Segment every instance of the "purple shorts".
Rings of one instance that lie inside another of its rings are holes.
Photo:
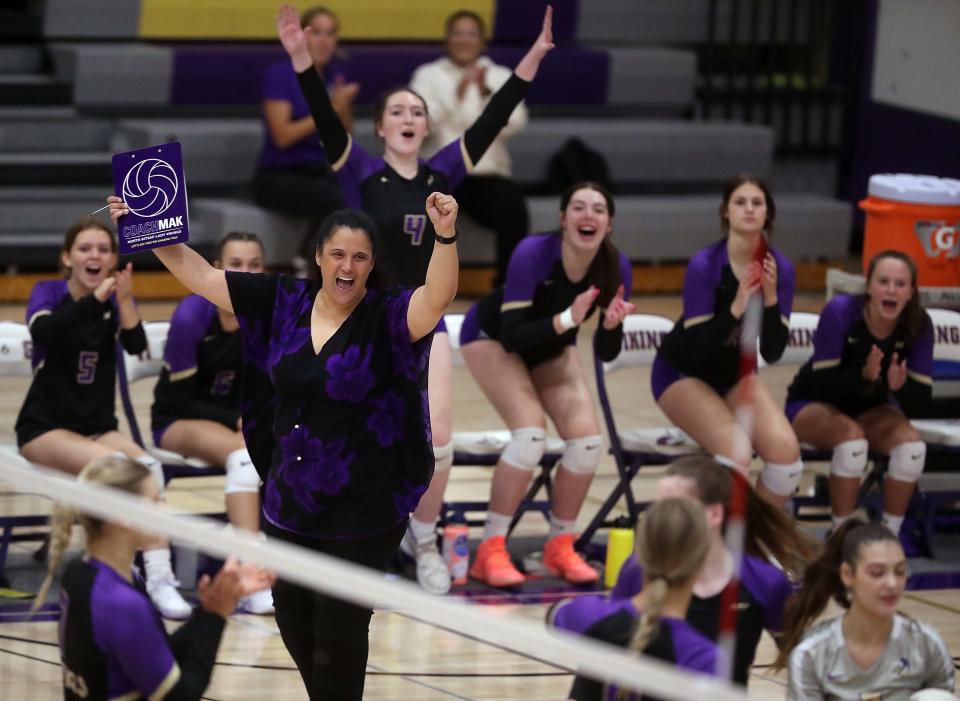
[[[465,316],[460,329],[459,343],[460,347],[477,340],[483,340],[491,338],[480,328],[478,316],[478,305],[475,304],[470,307]]]
[[[800,411],[813,401],[811,400],[794,399],[796,400],[787,400],[785,405],[784,412],[788,421],[792,424]]]

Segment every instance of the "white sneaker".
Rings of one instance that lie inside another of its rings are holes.
[[[272,597],[272,592],[269,588],[240,598],[238,603],[237,612],[258,615],[266,615],[273,614],[275,610]]]
[[[449,592],[451,585],[451,579],[448,567],[438,551],[436,546],[435,539],[422,543],[416,542],[408,528],[401,543],[401,550],[416,560],[416,570],[418,582],[423,589],[431,593],[441,595]]]
[[[182,620],[187,618],[191,615],[192,607],[186,602],[177,589],[179,582],[171,576],[158,578],[146,581],[146,590],[153,604],[164,618],[175,620]]]

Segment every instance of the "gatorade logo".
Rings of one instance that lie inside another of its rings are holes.
[[[936,258],[944,254],[948,260],[960,256],[960,239],[957,234],[958,223],[949,224],[942,221],[918,221],[915,226],[915,232],[921,243],[927,256],[931,258]]]

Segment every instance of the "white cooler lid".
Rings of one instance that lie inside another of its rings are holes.
[[[944,205],[960,205],[960,180],[926,175],[899,174],[876,174],[869,177],[868,194],[887,200],[921,204]]]

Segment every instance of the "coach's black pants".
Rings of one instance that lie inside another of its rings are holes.
[[[502,284],[505,280],[507,267],[511,253],[516,246],[528,233],[529,220],[526,202],[522,189],[515,181],[499,176],[469,176],[459,185],[454,193],[462,210],[483,226],[493,229],[496,234],[496,273],[495,284]]]
[[[368,649],[368,632],[372,609],[353,605],[320,592],[280,580],[273,587],[276,620],[285,646],[299,669],[311,701],[360,701],[363,695]],[[383,571],[398,548],[407,525],[405,521],[387,531],[363,538],[352,539],[322,540],[299,536],[264,523],[267,534],[303,547]]]

